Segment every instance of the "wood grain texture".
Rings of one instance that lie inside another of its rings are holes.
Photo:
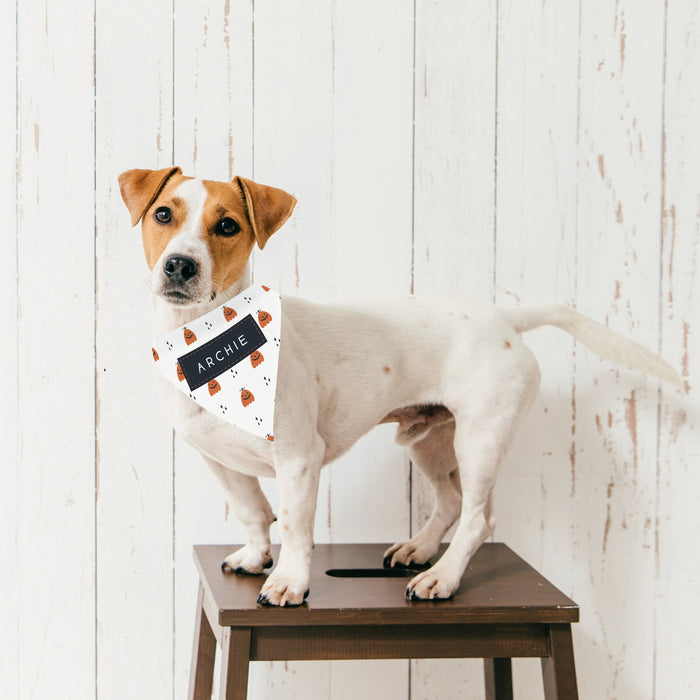
[[[137,230],[131,230],[115,181],[122,169],[180,164],[188,174],[226,179],[237,173],[293,191],[300,200],[294,216],[253,264],[254,275],[289,293],[320,300],[410,293],[459,295],[514,304],[565,302],[662,353],[683,374],[688,395],[603,363],[553,329],[527,335],[543,369],[542,391],[499,478],[496,502],[497,532],[581,604],[585,615],[573,634],[582,697],[692,697],[700,690],[693,654],[700,572],[688,550],[699,525],[696,505],[700,410],[696,395],[700,149],[697,133],[700,87],[700,17],[690,0],[579,0],[472,3],[445,2],[329,3],[198,2],[40,3],[33,0],[0,7],[0,206],[4,219],[0,288],[3,322],[0,364],[10,370],[0,410],[0,434],[6,465],[0,472],[0,626],[6,631],[0,662],[0,697],[184,697],[187,689],[197,585],[190,544],[242,539],[242,530],[195,451],[173,437],[160,406],[149,356],[151,330],[147,274]],[[322,476],[315,535],[316,542],[403,540],[424,522],[432,500],[383,425]],[[259,662],[250,669],[249,698],[325,697],[483,697],[481,661]],[[539,665],[531,659],[513,662],[514,685],[525,698],[542,698]],[[52,371],[37,371],[49,339]],[[276,506],[275,483],[263,485]]]
[[[20,582],[17,573],[21,554],[17,547],[19,504],[17,499],[20,470],[18,462],[20,443],[20,426],[17,413],[20,390],[20,379],[17,373],[20,349],[17,341],[19,325],[18,306],[18,242],[17,209],[18,184],[16,179],[17,169],[17,146],[16,123],[18,118],[16,61],[17,55],[16,9],[14,4],[4,3],[0,8],[0,92],[3,96],[0,106],[0,170],[0,209],[3,213],[5,230],[2,237],[5,253],[0,259],[0,312],[3,318],[5,340],[0,345],[0,364],[9,370],[7,379],[3,384],[3,400],[0,404],[0,439],[5,457],[3,467],[0,471],[0,561],[4,562],[0,570],[0,629],[6,630],[3,642],[3,652],[0,657],[0,692],[8,697],[19,697],[20,679],[20,660],[23,653],[19,637],[19,618]]]
[[[96,16],[96,141],[99,145],[95,176],[97,223],[95,245],[96,267],[96,391],[95,418],[98,443],[95,512],[97,539],[97,694],[108,698],[118,687],[125,697],[165,697],[173,694],[173,513],[172,432],[164,417],[152,364],[149,272],[144,260],[139,228],[132,228],[120,195],[117,176],[129,168],[159,168],[172,163],[172,23],[162,19],[170,14],[170,2],[141,3],[99,3]]]
[[[18,401],[19,444],[15,498],[17,503],[16,572],[18,591],[16,633],[20,648],[17,672],[19,697],[85,698],[94,694],[95,625],[94,432],[94,230],[93,65],[92,3],[76,0],[61,6],[27,2],[17,8],[18,151],[17,292]],[[70,45],[62,39],[68,30],[75,35]]]
[[[498,5],[498,108],[495,253],[495,300],[504,306],[527,305],[552,301],[571,304],[576,294],[578,62],[579,58],[577,1],[551,3],[503,2]],[[575,490],[575,444],[574,359],[572,339],[556,329],[544,328],[525,335],[524,340],[539,362],[542,377],[539,394],[519,431],[495,489],[496,536],[512,543],[529,561],[554,575],[560,585],[570,586],[572,517],[569,502]],[[516,661],[513,665],[514,686],[527,688],[528,697],[541,697],[540,664]]]
[[[200,583],[196,610],[192,656],[190,671],[188,700],[210,700],[212,696],[213,680],[217,642],[217,638],[214,633],[209,622],[208,617],[204,610],[204,590]],[[222,638],[222,648],[225,643]]]
[[[257,605],[257,597],[262,577],[238,576],[221,571],[220,563],[230,545],[195,545],[195,562],[214,611],[218,611],[217,623],[222,626],[284,626],[335,625],[433,624],[544,623],[577,622],[578,606],[502,543],[488,543],[475,554],[465,572],[461,585],[450,600],[438,602],[430,601],[416,602],[405,599],[403,593],[410,573],[405,577],[332,577],[327,574],[329,570],[378,568],[382,574],[382,553],[388,545],[380,543],[349,546],[317,545],[311,568],[311,589],[314,593],[303,606],[278,609]],[[273,558],[279,554],[279,547],[273,547]]]
[[[700,686],[700,670],[691,658],[694,641],[693,621],[698,618],[696,613],[689,614],[688,606],[695,607],[700,579],[700,562],[688,552],[690,540],[700,527],[700,509],[696,506],[700,483],[698,472],[700,411],[698,407],[698,360],[700,353],[697,305],[700,298],[700,219],[698,215],[700,196],[700,140],[697,127],[700,116],[700,12],[697,4],[672,1],[667,4],[664,126],[664,178],[661,313],[661,351],[681,371],[688,393],[685,397],[663,386],[660,430],[657,493],[658,513],[656,579],[655,692],[657,698],[695,694]]]
[[[370,568],[381,557],[385,544],[362,544],[318,545],[311,568],[311,588],[314,593],[299,607],[273,608],[256,605],[257,587],[250,585],[250,577],[222,573],[219,562],[229,546],[198,545],[194,553],[201,583],[197,614],[201,622],[203,609],[207,618],[208,647],[216,636],[222,648],[221,697],[245,697],[249,661],[338,659],[451,658],[468,657],[497,660],[485,664],[487,696],[511,697],[510,657],[552,657],[542,666],[548,697],[575,697],[576,687],[569,622],[578,619],[578,606],[561,593],[506,546],[498,543],[487,543],[475,555],[454,598],[443,602],[405,600],[397,589],[395,571]],[[211,674],[213,663],[197,666],[198,686],[204,687],[204,672]]]
[[[663,84],[663,8],[661,3],[587,3],[582,6],[581,23],[577,309],[605,320],[612,327],[655,349],[658,339],[659,261],[661,182],[661,124]],[[654,538],[657,420],[657,383],[602,362],[581,350],[576,351],[576,492],[573,500],[578,522],[574,555],[581,564],[571,593],[596,612],[585,632],[591,640],[576,650],[582,667],[598,667],[598,674],[582,676],[580,687],[582,696],[653,694],[654,656]],[[630,617],[630,606],[638,612]]]

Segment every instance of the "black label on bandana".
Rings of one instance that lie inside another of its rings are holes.
[[[194,390],[202,386],[243,360],[267,342],[263,332],[250,314],[210,341],[177,359],[190,389]]]

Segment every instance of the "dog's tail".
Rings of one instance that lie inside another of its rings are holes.
[[[556,326],[568,333],[593,352],[601,357],[657,377],[682,389],[684,388],[682,379],[676,370],[661,358],[637,343],[611,330],[605,326],[567,307],[553,305],[549,306],[504,310],[517,332],[525,332],[544,325]]]

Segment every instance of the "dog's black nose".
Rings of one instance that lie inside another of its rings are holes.
[[[174,255],[167,258],[164,264],[164,271],[167,277],[176,283],[182,283],[187,281],[196,275],[198,269],[196,261],[191,258],[184,256],[176,256]]]

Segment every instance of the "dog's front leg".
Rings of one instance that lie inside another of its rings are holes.
[[[223,488],[227,501],[234,513],[245,527],[247,535],[246,545],[227,556],[222,565],[222,570],[248,574],[262,574],[264,568],[272,566],[271,547],[269,529],[272,522],[276,519],[271,507],[260,486],[258,478],[232,470],[203,455],[205,461],[212,470]]]
[[[290,606],[302,604],[309,591],[311,553],[313,548],[313,532],[321,462],[319,460],[287,463],[278,469],[277,477],[279,489],[279,518],[281,547],[278,564],[263,586],[258,599],[259,603],[278,606]]]

